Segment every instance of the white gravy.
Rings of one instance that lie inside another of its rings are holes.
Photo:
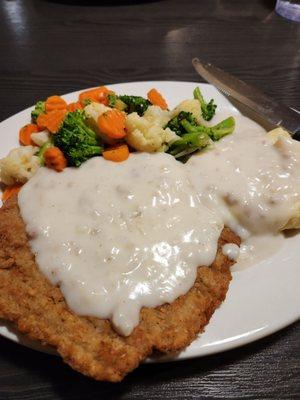
[[[67,168],[61,174],[42,167],[19,193],[19,206],[29,234],[31,247],[41,270],[53,285],[58,284],[70,308],[78,314],[111,319],[118,333],[129,335],[138,322],[141,307],[155,307],[164,303],[169,303],[188,291],[194,283],[198,265],[211,265],[215,257],[218,239],[223,227],[221,219],[202,205],[186,173],[186,169],[169,154],[131,154],[127,161],[122,163],[109,162],[100,157],[91,159],[78,169]]]
[[[228,243],[222,246],[222,253],[226,256],[231,260],[235,261],[238,259],[240,251],[240,247],[237,245],[233,243]]]
[[[139,321],[139,314],[142,307],[154,307],[172,301],[189,290],[194,283],[198,265],[211,265],[215,257],[218,238],[224,225],[228,226],[240,236],[243,241],[240,251],[236,245],[230,244],[223,247],[223,253],[243,267],[257,259],[259,246],[262,237],[269,239],[285,224],[292,214],[295,203],[300,201],[300,144],[290,139],[280,139],[274,146],[267,138],[264,130],[252,121],[242,116],[236,116],[236,132],[216,143],[214,148],[191,157],[187,164],[181,164],[168,154],[132,154],[125,163],[112,163],[99,157],[89,160],[78,169],[68,168],[60,174],[42,167],[19,193],[19,205],[30,239],[30,245],[41,270],[53,285],[58,284],[70,308],[78,314],[110,319],[119,334],[129,335]],[[272,241],[265,241],[264,251],[267,246]]]
[[[279,139],[277,143],[273,145],[262,128],[246,117],[237,116],[235,132],[216,143],[214,149],[191,157],[187,164],[192,182],[194,183],[203,202],[207,207],[223,215],[223,222],[244,239],[253,234],[275,233],[287,222],[293,213],[295,204],[300,200],[300,143],[288,138]]]
[[[251,235],[241,243],[239,250],[239,255],[237,259],[236,258],[236,263],[232,266],[231,271],[234,272],[243,270],[270,258],[281,249],[284,243],[284,235],[280,233],[275,234],[271,232],[261,235]]]

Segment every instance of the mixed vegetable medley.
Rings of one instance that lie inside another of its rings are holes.
[[[167,103],[163,96],[154,88],[149,91],[146,98],[139,96],[119,95],[103,86],[80,93],[78,101],[69,104],[61,97],[56,95],[48,97],[45,101],[38,101],[31,113],[31,122],[20,129],[19,135],[20,147],[14,149],[4,158],[0,160],[0,182],[6,186],[3,195],[3,201],[7,200],[10,196],[18,191],[22,185],[32,177],[39,167],[44,166],[60,172],[68,166],[78,167],[85,161],[92,157],[102,156],[107,160],[118,162],[124,161],[129,157],[130,153],[135,151],[150,152],[166,152],[183,162],[193,153],[211,145],[216,141],[233,132],[235,124],[234,118],[230,117],[213,126],[208,126],[206,122],[212,120],[217,107],[212,98],[208,103],[204,99],[198,86],[193,93],[193,99],[185,100],[178,105],[175,109],[170,111]]]

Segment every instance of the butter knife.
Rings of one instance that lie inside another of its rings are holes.
[[[281,126],[289,132],[293,138],[300,141],[300,113],[282,104],[273,100],[255,88],[218,68],[209,63],[203,63],[198,58],[194,58],[192,61],[194,67],[198,74],[208,82],[212,84],[224,94],[239,108],[239,104],[243,110],[248,109],[259,117],[259,120],[266,120],[271,127]]]

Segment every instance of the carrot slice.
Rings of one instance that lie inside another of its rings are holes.
[[[39,129],[44,130],[46,127],[47,121],[48,119],[47,114],[43,113],[41,113],[37,118],[36,122]]]
[[[147,95],[149,101],[154,105],[156,105],[160,107],[161,109],[166,110],[168,109],[168,106],[165,99],[164,100],[163,96],[154,88],[150,90]]]
[[[69,112],[73,112],[77,110],[83,109],[83,107],[79,101],[78,102],[74,102],[67,105],[67,109]]]
[[[121,162],[126,160],[127,159],[128,159],[130,153],[129,152],[128,146],[126,144],[122,144],[122,145],[115,146],[107,149],[104,151],[103,150],[103,155],[104,159],[116,162]]]
[[[46,114],[40,114],[37,119],[37,124],[39,128],[47,129],[52,133],[57,133],[67,113],[67,110],[54,110]]]
[[[113,93],[115,92],[111,91],[104,86],[102,86],[97,88],[88,90],[83,92],[79,94],[79,99],[80,103],[84,106],[86,101],[89,100],[89,101],[101,103],[105,105],[108,105],[108,95]]]
[[[4,202],[6,201],[15,194],[17,194],[20,190],[22,186],[22,184],[14,184],[16,185],[7,186],[4,191],[2,195],[2,201]]]
[[[67,165],[67,161],[64,155],[61,150],[57,147],[52,147],[48,148],[44,153],[44,155],[45,165],[49,168],[56,170],[57,172],[61,172]]]
[[[64,99],[63,100],[60,96],[54,95],[49,97],[48,97],[45,103],[45,109],[47,113],[52,111],[55,110],[64,110],[67,108],[67,104]]]
[[[65,110],[55,110],[53,111],[52,111],[47,114],[48,118],[47,124],[46,127],[51,133],[57,133],[67,113],[67,111]]]
[[[34,133],[38,132],[39,130],[38,126],[35,124],[27,124],[20,129],[19,134],[19,140],[22,145],[35,145],[33,141],[31,139],[31,134]]]
[[[98,127],[101,132],[107,136],[111,138],[118,139],[122,138],[126,135],[125,124],[125,115],[123,112],[116,109],[113,109],[106,112],[99,116],[98,121]]]

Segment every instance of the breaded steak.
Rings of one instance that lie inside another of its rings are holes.
[[[78,316],[71,311],[66,304],[59,288],[52,286],[40,272],[30,249],[24,225],[18,207],[17,196],[6,202],[0,211],[0,317],[13,322],[20,332],[55,348],[65,361],[74,369],[97,380],[119,381],[155,350],[162,352],[177,351],[190,344],[204,328],[215,310],[225,298],[231,278],[230,267],[232,262],[223,255],[221,249],[222,245],[229,242],[239,244],[239,238],[228,229],[224,229],[220,238],[217,256],[211,267],[199,267],[196,282],[186,295],[181,296],[171,304],[166,304],[155,309],[145,308],[141,311],[139,324],[128,337],[122,337],[115,332],[108,320]]]

